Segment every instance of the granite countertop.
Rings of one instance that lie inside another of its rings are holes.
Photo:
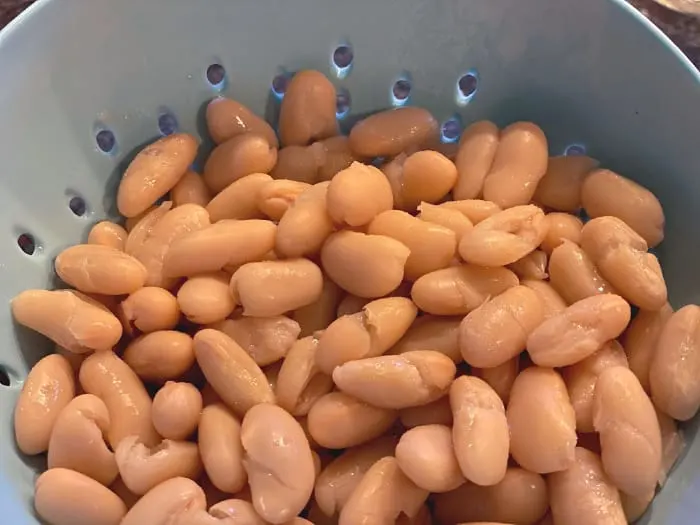
[[[665,8],[657,4],[652,0],[627,0],[661,28],[690,58],[700,68],[700,19],[679,14]],[[0,0],[0,28],[12,19],[35,0]]]

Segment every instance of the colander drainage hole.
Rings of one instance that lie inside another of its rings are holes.
[[[477,72],[474,70],[469,70],[458,78],[456,85],[455,93],[456,103],[460,106],[466,106],[474,97],[478,89],[479,78]]]
[[[575,143],[567,146],[564,151],[564,155],[569,156],[581,156],[586,155],[586,149],[585,145],[579,143]]]
[[[287,88],[289,82],[291,78],[291,74],[283,72],[276,75],[273,79],[271,85],[271,90],[274,96],[279,100],[283,98]]]
[[[17,238],[17,243],[19,247],[25,254],[29,255],[33,255],[37,250],[38,246],[36,240],[32,234],[28,233],[21,233]]]
[[[106,154],[113,154],[116,149],[116,138],[114,134],[111,130],[107,129],[101,129],[96,133],[95,137],[96,145],[100,151]]]
[[[407,77],[400,77],[393,83],[391,93],[391,101],[394,106],[403,106],[409,101],[412,85],[411,79]]]
[[[331,60],[333,68],[337,77],[342,79],[347,76],[352,68],[354,56],[352,48],[349,44],[339,44],[333,52]]]
[[[339,88],[337,92],[336,111],[336,116],[338,120],[341,120],[347,116],[350,110],[351,104],[351,99],[350,94],[348,90],[344,88]]]
[[[443,143],[453,143],[458,141],[460,137],[462,130],[462,125],[461,121],[458,116],[452,116],[443,122],[441,129],[441,139]]]
[[[84,217],[87,213],[87,205],[84,199],[80,196],[74,195],[69,200],[68,206],[71,211],[75,216],[80,217]]]
[[[163,136],[167,136],[175,133],[178,129],[178,124],[177,119],[174,114],[168,111],[163,111],[158,118],[158,128],[160,132]]]
[[[206,70],[206,78],[210,85],[215,89],[221,91],[225,86],[226,76],[226,72],[224,66],[218,63],[214,63],[209,65]]]
[[[0,385],[4,387],[8,387],[12,384],[11,383],[10,377],[4,366],[0,366]]]

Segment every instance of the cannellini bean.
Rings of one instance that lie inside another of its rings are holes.
[[[686,445],[682,431],[678,426],[675,420],[669,416],[661,412],[655,407],[661,433],[662,445],[662,465],[658,483],[661,488],[664,485],[668,475],[678,460]]]
[[[484,181],[492,167],[499,143],[500,137],[500,131],[496,125],[488,121],[479,121],[467,127],[461,137],[455,162],[458,172],[458,179],[453,191],[454,200],[476,199],[480,197],[483,191]]]
[[[464,215],[475,225],[492,216],[502,211],[498,205],[492,202],[478,199],[465,199],[445,202],[439,205],[442,208],[457,210]]]
[[[107,407],[101,399],[93,395],[85,394],[73,399],[61,412],[56,420],[52,430],[48,448],[48,468],[64,468],[79,472],[97,481],[103,485],[108,486],[117,478],[118,471],[114,453],[108,448],[103,437],[110,427],[110,418]]]
[[[605,370],[600,374],[596,383],[593,407],[593,421],[595,429],[600,434],[602,460],[605,471],[618,489],[633,496],[642,497],[655,489],[661,467],[662,447],[660,428],[653,405],[635,375],[626,367],[613,366]]]
[[[566,470],[548,475],[547,484],[550,496],[551,511],[555,523],[561,523],[569,525],[589,525],[602,522],[612,525],[625,525],[627,521],[624,514],[619,493],[604,471],[600,458],[595,454],[583,448],[575,448],[575,461]]]
[[[445,227],[455,232],[457,243],[465,233],[473,228],[473,224],[468,217],[456,209],[451,209],[421,201],[418,207],[419,214],[418,215],[419,219]]]
[[[382,172],[373,166],[355,162],[351,166],[337,173],[329,183],[327,195],[327,209],[328,213],[335,223],[352,227],[359,227],[368,224],[379,214],[393,208],[393,198],[391,185]]]
[[[423,315],[415,320],[403,337],[390,349],[389,354],[399,354],[409,351],[419,350],[427,348],[444,354],[457,363],[463,361],[459,346],[459,326],[462,318],[456,317],[437,317],[429,315]]]
[[[166,439],[175,440],[183,440],[191,436],[198,426],[203,405],[202,396],[194,385],[184,382],[167,382],[156,394],[153,400],[152,411],[152,421],[157,432]]]
[[[118,496],[123,502],[126,506],[127,509],[131,509],[141,497],[132,493],[126,486],[121,478],[117,477],[117,478],[108,488]]]
[[[455,363],[442,353],[427,350],[407,352],[396,356],[391,355],[361,359],[348,362],[335,368],[332,373],[333,381],[340,390],[360,400],[380,408],[399,409],[426,404],[442,397],[447,391],[456,373]]]
[[[556,371],[548,368],[530,367],[520,373],[513,384],[510,400],[506,411],[511,437],[510,452],[519,465],[533,472],[544,473],[558,472],[569,468],[574,461],[574,450],[577,443],[575,414],[567,392],[565,383]]]
[[[547,270],[548,256],[543,250],[536,250],[531,252],[508,266],[520,279],[543,280],[548,278]]]
[[[80,367],[85,359],[89,354],[87,353],[80,354],[74,353],[56,344],[53,352],[65,358],[69,363],[74,372],[76,378],[79,371]]]
[[[354,295],[365,298],[376,298],[384,296],[395,290],[401,283],[404,277],[404,267],[410,254],[410,249],[402,243],[390,237],[382,235],[371,235],[350,231],[342,231],[330,235],[321,249],[321,262],[326,274],[337,284],[346,291]]]
[[[259,209],[258,204],[262,188],[273,180],[269,175],[262,173],[253,173],[236,180],[223,189],[207,204],[206,209],[209,214],[212,223],[227,219],[243,220],[248,219],[259,219],[264,217],[263,212]]]
[[[273,221],[280,221],[285,214],[296,201],[299,196],[312,186],[310,184],[293,180],[282,179],[280,180],[273,180],[261,186],[257,194],[257,205],[261,212]]]
[[[382,168],[391,186],[393,194],[393,201],[396,208],[408,211],[415,211],[419,204],[423,201],[430,203],[440,202],[454,187],[458,177],[457,170],[453,162],[441,153],[431,150],[424,150],[407,155],[402,153]]]
[[[269,173],[277,161],[277,149],[264,136],[251,133],[245,133],[233,137],[215,147],[207,159],[203,171],[203,180],[214,196],[232,183],[248,175],[255,173]]]
[[[687,305],[671,315],[662,330],[649,369],[651,392],[654,403],[661,411],[678,420],[683,421],[691,419],[697,412],[700,405],[700,307],[693,305]]]
[[[315,184],[320,181],[319,172],[320,166],[324,163],[325,152],[320,141],[309,146],[289,145],[279,150],[277,162],[270,173],[274,179],[286,179],[307,184]]]
[[[124,327],[124,331],[131,335],[138,332],[147,333],[163,330],[170,330],[175,328],[180,318],[180,310],[177,300],[174,295],[167,290],[159,287],[143,287],[130,295],[119,304],[118,311]]]
[[[198,484],[187,478],[177,477],[168,480],[153,488],[132,507],[126,515],[120,525],[170,525],[184,515],[197,510],[204,510],[206,506],[206,498],[204,492]]]
[[[396,411],[376,407],[365,403],[342,392],[332,392],[320,398],[311,408],[308,415],[308,428],[313,439],[321,446],[333,449],[341,449],[359,445],[370,441],[384,434],[393,424],[398,416]]]
[[[630,321],[631,311],[629,304],[621,297],[613,294],[601,294],[583,299],[573,304],[561,313],[545,321],[531,332],[527,340],[528,353],[536,365],[548,367],[561,367],[575,364],[597,351],[605,342],[618,337]]]
[[[188,525],[268,525],[268,523],[259,516],[250,502],[240,499],[228,499],[224,499],[211,506],[208,511],[198,508],[191,511],[187,512],[181,517],[184,519],[177,522],[179,524],[184,522]]]
[[[263,119],[256,115],[247,107],[235,100],[219,96],[213,99],[207,104],[205,116],[209,134],[216,144],[220,144],[235,136],[246,133],[258,134],[264,136],[269,143],[277,148],[277,137],[271,126]]]
[[[406,428],[412,428],[424,425],[439,425],[452,426],[453,420],[452,412],[448,395],[446,395],[436,401],[424,405],[402,409],[399,414],[402,425]]]
[[[641,310],[630,323],[624,335],[623,344],[629,363],[629,367],[637,377],[645,391],[650,392],[649,370],[656,351],[658,341],[662,330],[666,323],[673,313],[672,307],[667,303],[660,309],[656,311],[649,311]]]
[[[491,387],[498,395],[504,403],[508,402],[513,383],[520,370],[520,359],[516,357],[500,365],[492,368],[472,368],[472,374],[481,379]]]
[[[566,213],[558,213],[554,212],[546,215],[544,220],[547,224],[547,232],[542,242],[541,247],[548,255],[566,240],[576,244],[580,243],[581,230],[583,226],[582,221],[576,216]]]
[[[37,362],[30,371],[24,383],[15,408],[14,417],[14,425],[15,437],[18,447],[24,454],[33,455],[45,452],[49,446],[51,434],[55,424],[61,413],[71,401],[75,395],[75,383],[73,370],[67,359],[59,355],[50,354]]]
[[[125,245],[125,249],[126,253],[133,255],[137,250],[141,249],[145,241],[151,233],[156,224],[163,218],[163,216],[173,208],[173,201],[165,201],[158,205],[154,205],[136,217],[126,219],[125,223],[125,227],[129,233]]]
[[[529,336],[543,320],[544,316],[542,304],[536,293],[524,286],[515,286],[481,305],[466,316],[460,326],[460,349],[465,361],[470,365],[482,368],[496,367],[517,356],[524,348]]]
[[[170,193],[170,197],[175,207],[187,204],[195,204],[206,208],[211,199],[211,193],[204,182],[202,177],[197,173],[191,170],[186,172],[179,181],[172,189]]]
[[[93,245],[101,245],[111,247],[123,251],[125,246],[128,235],[127,231],[121,225],[108,221],[101,221],[92,227],[88,235],[87,243]]]
[[[564,300],[550,283],[545,281],[524,279],[521,283],[524,286],[528,287],[536,293],[540,299],[543,307],[545,320],[553,316],[558,314],[566,309],[567,305]]]
[[[129,344],[123,354],[124,361],[144,380],[157,382],[176,379],[181,376],[191,368],[195,361],[192,338],[188,334],[176,331],[164,330],[142,335]]]
[[[411,296],[416,305],[422,310],[433,315],[464,315],[476,309],[485,302],[488,298],[499,295],[508,289],[518,285],[518,278],[513,272],[505,268],[486,268],[479,266],[467,264],[453,266],[428,273],[418,278],[412,287]]]
[[[615,292],[611,284],[602,276],[589,256],[582,248],[572,242],[565,241],[554,249],[550,256],[548,269],[551,283],[558,293],[570,304],[595,295]]]
[[[192,322],[198,324],[209,324],[221,321],[231,314],[236,306],[229,292],[230,275],[225,272],[214,272],[190,277],[180,288],[177,294],[177,299],[181,312]]]
[[[336,313],[336,318],[361,312],[364,307],[372,301],[371,299],[363,298],[348,294],[339,302],[339,304]]]
[[[614,216],[622,220],[642,237],[651,248],[663,241],[665,221],[663,209],[657,198],[651,191],[631,180],[609,170],[596,170],[588,176],[582,186],[581,195],[583,207],[591,218],[606,216]]]
[[[653,489],[642,497],[637,497],[629,495],[623,492],[619,493],[620,498],[625,517],[629,523],[635,523],[644,514],[651,503],[656,493]]]
[[[305,337],[311,335],[320,330],[324,330],[338,317],[337,310],[343,294],[342,290],[331,280],[324,276],[321,295],[317,301],[294,311],[291,317],[300,325],[300,336]]]
[[[222,404],[213,404],[205,407],[202,412],[198,430],[198,446],[203,465],[208,477],[216,488],[226,493],[232,494],[240,492],[247,484],[247,474],[243,465],[243,446],[241,442],[241,424],[231,412]]]
[[[476,377],[460,376],[450,387],[450,403],[453,415],[452,441],[457,462],[462,473],[469,481],[482,486],[491,486],[500,483],[506,474],[510,443],[508,423],[503,402],[495,391],[484,381]]]
[[[598,166],[598,162],[590,157],[579,155],[573,156],[561,156],[549,158],[546,173],[537,186],[533,200],[549,208],[564,212],[575,213],[580,209],[582,185],[588,174]]]
[[[350,142],[348,136],[335,136],[315,143],[310,148],[315,149],[320,160],[317,175],[319,181],[329,181],[338,173],[342,170],[348,167],[356,160],[350,147]]]
[[[61,468],[54,468],[48,470],[39,476],[35,484],[34,506],[39,517],[50,525],[119,525],[125,523],[121,520],[125,515],[127,510],[121,499],[110,490],[91,478],[73,470]]]

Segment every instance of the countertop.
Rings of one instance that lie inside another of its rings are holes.
[[[700,19],[678,14],[654,3],[653,0],[627,0],[661,28],[690,58],[700,68]],[[0,0],[0,29],[7,23],[35,0]]]

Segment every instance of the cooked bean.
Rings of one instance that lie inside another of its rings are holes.
[[[570,525],[591,525],[603,522],[610,525],[623,525],[627,523],[621,504],[619,492],[604,471],[599,456],[583,448],[575,448],[575,460],[567,470],[551,474],[548,478],[547,486],[549,490],[551,510],[555,522]]]
[[[418,207],[418,218],[422,220],[442,226],[451,230],[455,233],[458,242],[465,233],[473,228],[473,225],[469,218],[458,210],[443,207],[425,202],[421,202]]]
[[[361,312],[364,306],[372,302],[372,299],[363,298],[348,294],[339,302],[336,312],[336,319],[345,316]]]
[[[293,145],[307,145],[318,140],[334,136],[338,134],[336,114],[336,92],[334,87],[327,77],[318,71],[310,70],[304,70],[296,73],[289,82],[281,105],[279,119],[279,133],[281,143],[286,146]]]
[[[603,294],[586,298],[573,304],[561,313],[545,321],[530,334],[527,341],[528,352],[534,363],[540,366],[559,367],[572,365],[586,358],[598,350],[605,342],[616,338],[623,332],[631,317],[631,310],[629,304],[619,296],[612,294]]]
[[[108,488],[116,494],[123,502],[126,506],[127,509],[131,509],[141,497],[132,493],[126,486],[121,478],[117,477],[117,478]]]
[[[543,280],[548,278],[547,270],[548,256],[543,250],[536,250],[507,266],[511,270],[521,279]]]
[[[272,220],[279,222],[287,211],[301,194],[312,186],[304,182],[300,182],[292,180],[280,179],[282,180],[273,180],[261,186],[257,194],[257,205],[260,211]]]
[[[318,444],[326,448],[337,449],[347,448],[368,442],[384,434],[396,420],[398,416],[397,411],[375,407],[341,392],[332,392],[320,398],[311,408],[308,415],[308,427],[311,435]]]
[[[457,317],[437,317],[429,315],[424,315],[417,318],[401,339],[389,350],[389,354],[400,354],[409,351],[428,349],[445,354],[456,363],[463,361],[459,347],[458,337],[461,318]]]
[[[533,472],[544,473],[558,472],[569,468],[574,461],[574,450],[577,443],[575,414],[567,392],[565,383],[557,372],[549,368],[531,367],[520,372],[513,385],[507,411],[507,415],[511,438],[510,452],[519,465]]]
[[[500,131],[496,125],[488,121],[479,121],[469,126],[463,133],[459,143],[459,147],[455,162],[458,172],[458,179],[453,191],[454,200],[477,199],[482,195],[484,182],[494,162],[500,139]]]
[[[187,478],[178,477],[167,480],[151,490],[132,507],[124,518],[120,525],[170,525],[189,513],[206,509],[206,498],[204,493],[197,483]]]
[[[429,203],[439,202],[452,190],[457,180],[457,169],[452,161],[437,151],[423,150],[408,155],[404,153],[396,157],[382,168],[393,193],[394,206],[398,209],[409,211],[414,211],[422,201]]]
[[[312,336],[308,336],[295,342],[292,346],[282,364],[279,374],[275,390],[278,404],[294,416],[302,416],[308,414],[311,407],[320,397],[330,392],[333,386],[332,378],[321,372],[316,363],[316,356],[319,345],[318,339]]]
[[[88,235],[87,244],[100,245],[111,247],[123,251],[125,248],[126,241],[128,234],[126,230],[121,226],[115,223],[108,221],[102,221],[93,226]]]
[[[318,331],[326,329],[338,316],[337,311],[343,292],[333,281],[324,276],[321,295],[317,301],[294,311],[291,317],[300,325],[300,336],[305,337],[313,334]]]
[[[410,254],[410,249],[402,243],[390,237],[382,235],[371,235],[350,231],[342,231],[330,235],[321,249],[321,261],[326,274],[342,288],[353,295],[366,298],[377,298],[389,294],[400,285],[404,277],[404,267]]]
[[[124,352],[123,359],[143,380],[159,382],[178,378],[188,371],[195,362],[192,339],[188,334],[176,331],[164,330],[142,335],[129,344]]]
[[[132,255],[141,248],[145,240],[146,240],[157,223],[161,220],[163,216],[173,208],[173,201],[163,201],[159,206],[154,205],[137,217],[127,218],[125,222],[125,227],[129,233],[125,245],[125,252]]]
[[[545,515],[548,507],[547,486],[542,476],[519,468],[508,468],[505,476],[501,482],[493,486],[483,487],[468,482],[455,490],[447,493],[434,496],[434,514],[440,524],[483,522],[511,523],[521,525],[533,525]]]
[[[189,170],[185,174],[173,188],[170,193],[170,197],[175,207],[187,204],[195,204],[205,208],[210,201],[212,196],[203,179],[199,174],[193,171]]]
[[[578,301],[598,294],[615,293],[615,291],[609,282],[602,276],[589,256],[582,248],[572,242],[565,241],[551,252],[548,269],[551,284],[568,303],[572,304]]]
[[[335,223],[352,227],[357,227],[369,224],[378,214],[392,209],[393,203],[392,189],[388,181],[381,171],[372,166],[354,162],[351,166],[341,171],[330,181],[327,194],[327,209],[328,213]]]
[[[174,440],[186,440],[198,427],[203,404],[201,393],[192,384],[184,382],[167,382],[156,394],[153,400],[152,411],[152,420],[155,428],[160,435],[167,439]]]
[[[181,312],[192,322],[198,324],[208,324],[221,321],[231,314],[236,306],[229,292],[230,275],[224,272],[215,272],[191,277],[181,286],[177,294],[177,299]]]
[[[209,134],[216,144],[220,144],[235,136],[247,133],[257,134],[265,137],[269,144],[277,147],[277,137],[271,126],[263,119],[254,114],[248,107],[235,100],[219,96],[213,99],[207,104],[205,116]]]
[[[299,336],[300,330],[298,323],[284,316],[275,316],[262,318],[250,317],[237,317],[225,320],[210,327],[221,331],[227,335],[245,350],[259,366],[266,366],[283,358]]]
[[[547,232],[541,245],[542,250],[549,254],[566,240],[576,244],[580,243],[581,230],[583,226],[582,221],[576,216],[566,213],[558,213],[554,212],[546,215],[544,220],[547,224]]]
[[[687,305],[671,315],[662,330],[649,369],[649,375],[652,398],[656,406],[663,412],[678,420],[685,421],[691,419],[697,412],[700,405],[700,307],[693,305]]]
[[[450,401],[454,422],[452,430],[452,439],[457,462],[464,477],[477,485],[490,486],[500,483],[506,474],[510,443],[508,423],[503,402],[495,391],[484,381],[476,377],[460,376],[450,387]]]
[[[491,368],[472,368],[471,372],[476,377],[480,378],[494,390],[506,405],[509,400],[512,386],[520,370],[520,359],[515,357],[498,366]]]
[[[122,216],[133,217],[143,212],[174,187],[187,170],[194,160],[198,149],[198,142],[193,136],[182,133],[176,133],[159,139],[141,150],[131,162],[127,168],[119,184],[117,195],[117,206]]]
[[[297,182],[309,184],[315,184],[319,182],[319,168],[323,161],[324,154],[324,150],[319,141],[310,146],[289,145],[279,150],[277,162],[269,174],[275,179],[286,179]]]
[[[165,256],[163,270],[164,274],[170,277],[182,277],[217,271],[229,265],[236,266],[261,259],[274,248],[277,228],[271,221],[253,219],[237,221],[231,220],[219,222],[201,230],[192,232],[177,239],[170,246]]]
[[[399,409],[426,404],[442,397],[447,391],[456,373],[455,363],[442,353],[427,350],[407,352],[396,356],[391,355],[361,359],[348,362],[334,369],[332,375],[334,383],[342,391],[376,407],[391,409]]]
[[[204,468],[210,480],[217,489],[232,494],[239,492],[247,485],[247,474],[243,465],[243,459],[244,453],[241,441],[241,424],[231,412],[222,404],[213,404],[205,407],[202,412],[198,430],[198,445]]]
[[[658,259],[652,254],[647,252],[647,242],[621,220],[614,217],[600,217],[587,222],[581,233],[581,247],[587,252],[602,274],[618,291],[626,299],[642,309],[658,310],[667,302],[667,289]]]
[[[135,332],[148,333],[161,330],[170,330],[175,328],[180,318],[180,310],[177,300],[174,295],[167,290],[159,287],[143,287],[130,295],[120,303],[118,310],[125,332],[132,336]]]
[[[563,298],[559,294],[549,282],[537,280],[530,280],[526,279],[521,282],[522,285],[527,287],[534,291],[539,297],[543,307],[545,320],[561,312],[566,309],[567,305]]]
[[[185,514],[187,525],[268,525],[268,523],[259,516],[250,502],[242,499],[228,499],[225,494],[223,499],[210,507],[208,511],[201,509],[196,509]],[[286,522],[286,525],[297,522]]]
[[[354,154],[365,158],[382,157],[393,157],[401,153],[426,145],[439,142],[438,137],[438,122],[427,110],[416,107],[403,107],[395,109],[383,111],[370,116],[357,123],[350,132],[350,146]]]
[[[264,136],[251,133],[245,133],[233,137],[215,147],[207,159],[203,171],[203,180],[214,196],[232,183],[248,175],[256,173],[265,174],[271,171],[277,160],[277,149]]]
[[[465,361],[470,365],[482,368],[496,367],[515,357],[524,349],[529,335],[543,321],[544,315],[542,305],[536,293],[524,286],[515,286],[481,305],[466,316],[460,325],[460,349]]]
[[[347,168],[356,160],[351,150],[349,138],[345,136],[336,136],[317,142],[310,147],[316,150],[320,160],[317,177],[319,181],[329,181],[340,171]]]
[[[661,488],[665,483],[668,475],[678,460],[686,445],[682,432],[674,419],[655,408],[661,433],[662,445],[662,464],[658,482]]]
[[[263,218],[264,216],[258,205],[261,189],[273,180],[269,175],[262,173],[252,173],[234,181],[223,189],[210,201],[206,207],[212,223],[227,219],[235,219],[242,220]]]
[[[603,371],[610,367],[619,366],[628,367],[624,349],[616,340],[605,342],[602,347],[590,356],[577,363],[562,370],[562,375],[566,384],[569,396],[576,415],[576,427],[579,432],[594,432],[593,415],[594,395],[598,378]]]
[[[629,523],[635,523],[644,514],[651,503],[655,495],[655,490],[652,490],[643,496],[639,497],[632,496],[622,492],[619,493],[621,503],[625,517]]]
[[[546,233],[546,224],[544,220],[544,214],[541,209],[533,205],[514,207],[498,213],[476,224],[474,228],[464,235],[459,244],[459,254],[467,262],[483,266],[501,266],[515,262],[534,250],[540,245]]]
[[[291,519],[302,511],[311,496],[314,486],[315,474],[313,460],[308,441],[299,423],[290,415],[280,407],[268,404],[260,404],[250,409],[244,417],[241,428],[241,440],[244,451],[243,465],[247,472],[255,509],[262,518],[273,523],[281,523]]]
[[[537,186],[533,200],[549,208],[564,212],[575,213],[581,208],[581,191],[583,182],[588,174],[598,166],[598,162],[590,157],[579,155],[574,156],[561,156],[549,158],[546,173]]]
[[[630,323],[624,335],[623,344],[629,363],[629,367],[637,377],[646,392],[650,392],[649,370],[653,358],[656,352],[657,344],[662,330],[666,323],[673,313],[672,307],[667,303],[660,309],[656,311],[650,311],[640,310]]]
[[[73,371],[76,378],[79,371],[80,367],[85,359],[89,354],[87,353],[79,354],[71,351],[56,344],[53,352],[65,358],[69,363]]]
[[[442,208],[453,209],[459,211],[464,215],[475,225],[484,220],[502,211],[498,205],[492,202],[478,199],[467,199],[463,200],[448,201],[438,205]]]
[[[407,428],[412,428],[425,425],[441,425],[452,426],[453,421],[453,417],[448,395],[446,395],[436,401],[424,405],[402,409],[399,414],[402,425]]]

